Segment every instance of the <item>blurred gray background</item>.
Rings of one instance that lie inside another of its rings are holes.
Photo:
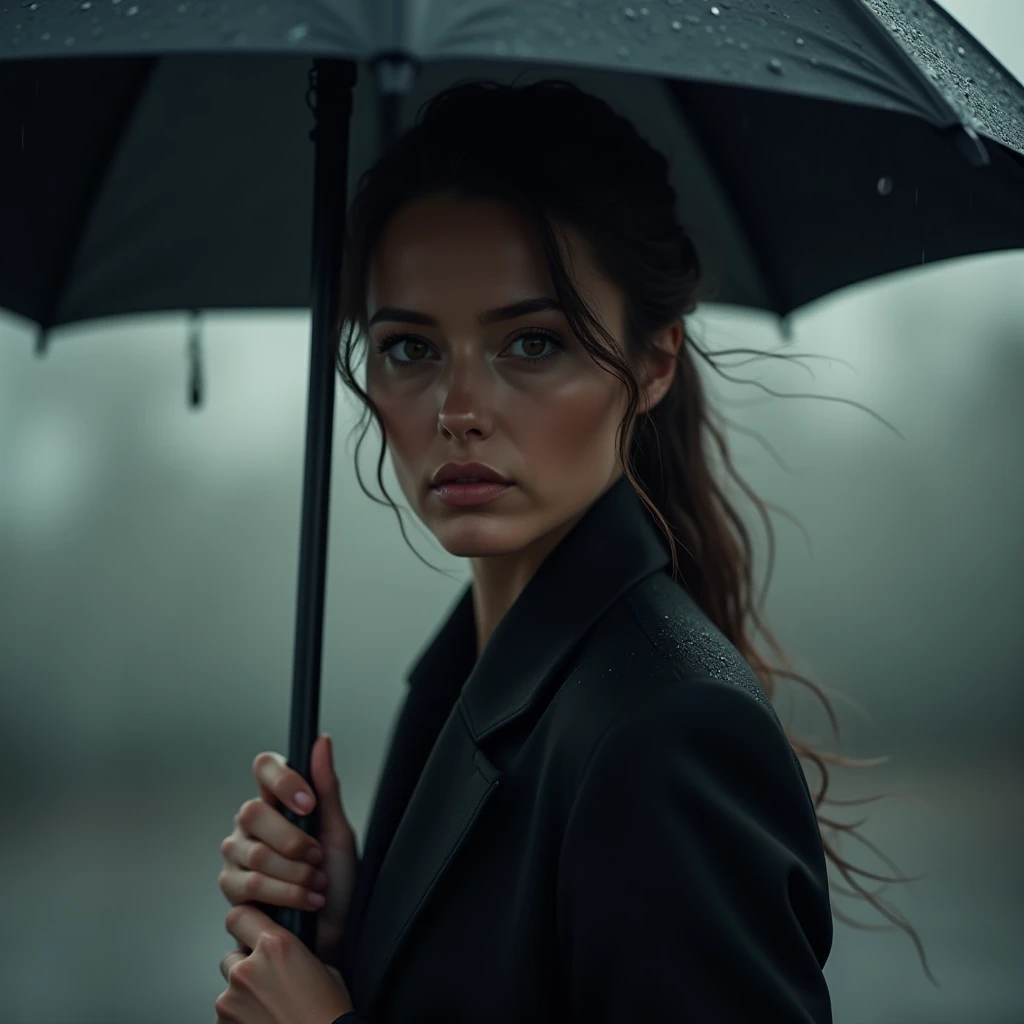
[[[7,1024],[179,1024],[214,1018],[221,956],[235,944],[224,925],[219,846],[240,803],[256,793],[250,765],[257,751],[285,749],[291,677],[308,350],[307,313],[205,317],[206,402],[198,412],[186,407],[186,322],[178,315],[129,319],[63,330],[46,359],[37,360],[25,324],[0,313],[0,738],[8,770],[0,861],[5,929],[0,942],[0,1021]],[[906,933],[856,930],[839,921],[827,971],[837,1024],[1012,1024],[1024,1020],[1019,803],[1024,519],[1024,253],[1000,253],[907,272],[833,296],[797,316],[790,351],[822,355],[799,366],[762,361],[727,371],[779,391],[830,395],[864,404],[900,429],[905,442],[859,408],[814,398],[778,398],[707,374],[713,402],[740,428],[731,433],[737,465],[760,495],[798,517],[811,537],[776,515],[776,563],[767,597],[767,618],[799,669],[829,689],[844,732],[838,747],[819,703],[805,687],[784,684],[776,702],[783,716],[826,748],[854,758],[889,757],[878,768],[832,769],[831,796],[849,798],[895,792],[896,798],[830,812],[845,822],[869,816],[860,832],[919,882],[889,886],[883,893],[918,929],[941,990],[930,985]],[[363,496],[352,473],[354,402],[338,387],[324,646],[322,730],[333,734],[346,807],[362,841],[385,742],[404,690],[403,674],[469,575],[409,516],[409,534],[424,557],[457,573],[458,583],[429,570],[405,546],[392,513]],[[945,5],[1020,78],[1024,78],[1024,4],[1019,0],[951,0]],[[690,323],[710,348],[781,346],[772,319],[708,306]],[[867,847],[845,838],[841,853],[868,871],[892,873]],[[886,923],[867,903],[835,894],[834,907],[872,926]],[[757,580],[764,581],[766,543],[752,506],[742,505],[758,541]],[[360,458],[373,486],[377,441],[371,433]],[[756,430],[783,464],[747,433]],[[388,491],[402,497],[388,466]]]

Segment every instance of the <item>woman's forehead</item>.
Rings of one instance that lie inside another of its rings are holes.
[[[440,196],[420,199],[398,210],[386,226],[374,253],[368,278],[368,314],[384,304],[424,309],[424,304],[494,308],[530,296],[555,294],[541,237],[527,216],[510,204],[497,201]],[[600,286],[579,234],[567,227],[568,238],[560,243],[568,272],[590,293]]]

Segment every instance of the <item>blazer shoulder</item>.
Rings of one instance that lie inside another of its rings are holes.
[[[593,629],[581,649],[574,670],[610,677],[608,697],[616,695],[626,703],[641,702],[662,686],[699,678],[719,681],[724,686],[742,688],[777,720],[775,709],[752,669],[737,649],[711,621],[685,589],[663,571],[645,578],[617,599]]]
[[[645,578],[616,601],[583,646],[572,678],[587,685],[573,687],[569,713],[574,721],[573,732],[586,734],[577,738],[590,753],[614,726],[652,714],[686,714],[697,728],[717,716],[711,726],[728,736],[731,721],[736,728],[763,717],[771,723],[759,733],[784,745],[789,763],[799,776],[809,802],[811,797],[804,773],[771,700],[743,656],[703,612],[691,596],[664,571]],[[746,709],[749,704],[759,709],[751,715]]]
[[[664,571],[647,578],[623,596],[623,604],[650,645],[653,654],[681,678],[701,678],[720,681],[725,686],[738,687],[747,692],[778,722],[776,711],[758,678],[739,651],[707,616],[688,592]]]

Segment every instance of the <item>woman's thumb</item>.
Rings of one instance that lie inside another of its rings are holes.
[[[319,803],[321,842],[325,844],[347,839],[350,827],[341,802],[340,783],[333,762],[333,744],[329,734],[322,734],[315,743],[311,761],[311,769]]]

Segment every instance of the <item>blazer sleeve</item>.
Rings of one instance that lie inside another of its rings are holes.
[[[679,1024],[747,1024],[768,1020],[794,1024],[832,1024],[831,1002],[823,970],[832,943],[832,920],[824,851],[805,779],[779,721],[744,688],[721,680],[687,678],[673,682],[607,730],[593,751],[568,818],[558,868],[557,899],[558,940],[573,1019],[590,1024]]]

